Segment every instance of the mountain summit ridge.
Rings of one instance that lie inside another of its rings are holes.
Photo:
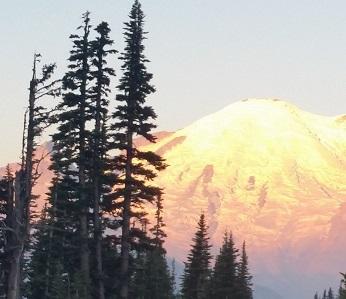
[[[250,265],[254,270],[255,281],[269,287],[273,287],[271,282],[262,277],[260,273],[266,272],[268,277],[278,276],[285,280],[285,272],[296,278],[300,275],[327,275],[330,279],[324,280],[330,284],[339,282],[338,272],[346,268],[346,263],[338,253],[346,246],[346,241],[342,234],[345,214],[346,184],[346,130],[344,116],[327,117],[311,114],[283,101],[267,99],[250,99],[234,103],[217,112],[202,118],[191,125],[143,148],[161,153],[170,167],[160,174],[156,181],[159,186],[165,188],[165,219],[168,237],[167,244],[169,254],[174,254],[178,260],[184,259],[199,213],[204,210],[209,221],[211,238],[215,246],[219,246],[225,229],[231,229],[239,242],[246,240],[250,258]],[[321,282],[312,280],[307,286],[319,288]]]

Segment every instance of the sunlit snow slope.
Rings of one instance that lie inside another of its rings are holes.
[[[231,105],[216,113],[203,118],[152,145],[141,147],[164,156],[170,166],[160,174],[155,183],[165,188],[165,214],[168,254],[184,261],[200,212],[205,211],[210,227],[210,235],[216,251],[225,229],[232,230],[238,243],[246,241],[250,258],[250,266],[258,283],[282,290],[287,287],[300,289],[300,284],[310,286],[311,296],[322,287],[327,289],[332,283],[337,284],[340,278],[339,271],[346,271],[346,259],[344,253],[346,246],[346,116],[330,118],[307,113],[283,101],[268,99],[248,99]],[[323,276],[323,285],[319,280]],[[273,279],[279,280],[274,284]]]

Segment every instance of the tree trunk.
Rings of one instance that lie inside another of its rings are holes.
[[[83,52],[84,55],[83,60],[83,75],[80,92],[81,92],[80,114],[79,125],[79,145],[80,149],[79,156],[79,171],[78,175],[79,181],[79,200],[81,205],[80,226],[80,231],[82,239],[81,254],[81,270],[83,278],[83,284],[84,286],[82,298],[85,299],[90,299],[90,267],[89,260],[88,237],[88,204],[86,192],[86,158],[85,154],[86,150],[86,130],[85,126],[86,118],[86,91],[88,68],[88,63],[87,59],[88,55],[88,27],[86,24],[85,28],[85,32],[83,41],[84,45]]]
[[[89,268],[89,261],[88,238],[88,221],[87,217],[88,209],[88,205],[86,193],[85,160],[85,135],[84,123],[80,133],[81,137],[80,140],[80,154],[79,177],[79,181],[80,195],[79,199],[81,204],[80,229],[82,239],[81,252],[81,270],[83,277],[84,290],[83,291],[84,295],[86,295],[82,297],[87,299],[90,297],[89,292],[90,283]]]
[[[49,298],[49,292],[50,274],[50,263],[51,257],[52,243],[54,231],[53,232],[53,227],[48,226],[49,234],[48,254],[45,266],[45,284],[44,299]],[[57,193],[56,189],[54,194],[53,209],[53,217],[55,217],[56,206],[57,202]]]
[[[121,284],[120,299],[128,299],[129,271],[129,263],[130,241],[130,228],[131,210],[132,188],[132,168],[133,146],[133,134],[131,129],[132,125],[132,119],[129,119],[129,126],[127,134],[127,146],[126,153],[127,155],[125,175],[125,188],[123,208],[123,224],[122,228],[121,251]]]
[[[9,234],[9,239],[7,245],[5,249],[7,253],[6,254],[8,261],[8,269],[7,292],[7,299],[19,299],[20,293],[21,271],[21,267],[22,263],[21,261],[24,244],[23,223],[23,214],[22,189],[22,185],[23,175],[22,171],[16,172],[15,181],[15,203],[14,207],[13,212],[9,220],[11,224],[10,226],[12,230]]]
[[[36,54],[35,54],[32,80],[30,81],[29,96],[29,114],[28,127],[26,128],[24,123],[23,136],[23,146],[22,150],[23,154],[22,161],[21,170],[16,173],[15,182],[15,204],[11,206],[7,205],[9,210],[7,217],[9,217],[11,231],[7,250],[10,252],[9,257],[8,290],[7,299],[17,299],[20,295],[20,285],[22,281],[24,261],[24,248],[30,237],[30,205],[32,189],[32,174],[34,147],[35,129],[34,115],[35,103],[35,95],[37,82],[36,77]],[[25,147],[25,134],[26,136],[26,150]]]
[[[26,152],[25,159],[25,165],[21,165],[24,170],[24,178],[24,215],[25,235],[26,233],[25,240],[29,242],[30,232],[30,222],[31,218],[30,213],[30,205],[32,193],[32,186],[33,180],[32,176],[33,162],[34,149],[35,127],[34,117],[35,101],[35,95],[37,82],[35,76],[36,68],[35,66],[36,58],[35,56],[34,64],[33,77],[30,82],[29,105],[29,116],[27,132]]]
[[[94,231],[95,243],[96,265],[97,282],[98,294],[98,298],[100,299],[104,299],[104,287],[103,276],[102,253],[102,232],[100,215],[99,208],[99,196],[98,188],[95,189],[94,208]],[[98,178],[96,178],[95,183],[95,185],[98,185]]]
[[[104,286],[103,275],[102,252],[102,232],[101,221],[100,200],[100,181],[99,183],[100,175],[100,164],[99,149],[101,126],[100,116],[98,112],[97,114],[95,127],[95,131],[96,137],[95,136],[94,159],[94,206],[94,234],[95,246],[96,264],[97,286],[98,299],[104,299]]]
[[[100,177],[103,170],[102,169],[101,161],[103,157],[102,151],[100,151],[100,147],[102,147],[102,141],[104,140],[104,136],[105,132],[101,129],[103,128],[102,123],[101,103],[102,95],[102,82],[103,78],[102,61],[103,61],[102,52],[99,52],[97,58],[99,62],[98,69],[97,82],[96,105],[95,132],[95,140],[93,152],[94,157],[93,161],[94,169],[94,212],[94,234],[95,244],[96,266],[98,297],[100,299],[104,299],[104,291],[105,293],[103,275],[102,250],[102,221],[100,207],[100,201],[101,197],[100,190]]]
[[[100,168],[99,147],[100,139],[99,135],[101,131],[100,129],[101,125],[100,118],[99,114],[96,119],[95,131],[96,137],[95,136],[94,161],[94,214],[94,236],[95,244],[96,266],[97,283],[98,293],[98,299],[104,299],[104,285],[103,276],[102,253],[102,232],[101,221],[100,200],[100,181],[99,183],[101,169]]]

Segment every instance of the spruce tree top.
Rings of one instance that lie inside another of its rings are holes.
[[[157,126],[149,122],[152,119],[156,119],[156,115],[152,107],[144,105],[146,96],[156,91],[154,86],[149,83],[153,75],[147,71],[145,64],[150,61],[142,54],[145,48],[143,44],[146,34],[143,30],[144,22],[144,14],[141,8],[141,4],[136,0],[129,15],[130,21],[125,23],[124,33],[126,46],[124,51],[119,58],[125,62],[121,67],[123,74],[117,87],[120,92],[115,98],[124,104],[118,106],[114,116],[120,120],[115,126],[118,131],[127,130],[134,134],[143,136],[151,142],[156,139],[149,132]],[[122,140],[126,137],[122,134],[117,134],[118,140]]]

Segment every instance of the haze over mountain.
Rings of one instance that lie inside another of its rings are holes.
[[[336,290],[340,278],[339,271],[346,271],[346,260],[344,256],[346,245],[346,116],[328,117],[313,115],[283,101],[268,99],[248,99],[231,105],[216,113],[205,117],[185,128],[173,133],[160,132],[156,144],[149,144],[142,139],[137,140],[137,146],[142,149],[151,150],[163,156],[170,165],[154,182],[165,189],[164,216],[168,237],[166,243],[169,256],[181,261],[185,261],[200,213],[204,211],[210,227],[210,233],[215,255],[221,243],[224,230],[232,230],[239,248],[243,240],[246,241],[251,270],[256,286],[255,298],[312,298],[315,292],[331,286]],[[40,169],[43,173],[35,190],[43,195],[51,176],[46,170],[49,161],[46,157]],[[39,151],[47,148],[47,143]]]

